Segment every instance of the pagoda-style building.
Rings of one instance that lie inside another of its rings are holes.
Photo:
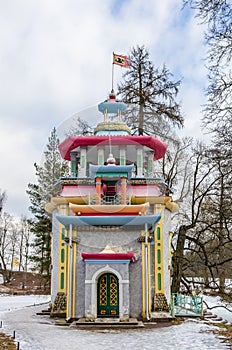
[[[62,314],[69,320],[83,319],[93,321],[100,318],[115,318],[126,321],[130,318],[150,319],[152,312],[169,311],[170,293],[170,261],[171,213],[179,209],[169,194],[169,188],[162,179],[154,177],[156,160],[164,157],[168,145],[152,136],[143,136],[131,135],[131,130],[121,119],[121,114],[126,111],[126,104],[117,101],[112,93],[108,100],[99,104],[98,109],[103,115],[103,121],[97,125],[92,136],[70,136],[60,144],[59,149],[62,157],[70,162],[70,177],[59,179],[50,202],[46,205],[46,209],[52,216],[53,223],[52,238],[52,315]]]

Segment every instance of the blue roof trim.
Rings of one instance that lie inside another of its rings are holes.
[[[156,214],[154,215],[138,216],[134,215],[128,216],[76,216],[70,216],[56,215],[58,221],[65,226],[73,225],[74,226],[125,226],[123,225],[130,226],[136,226],[148,224],[150,230],[151,226],[153,230],[161,218],[161,214]]]
[[[104,113],[106,110],[109,114],[114,113],[112,114],[117,114],[119,109],[121,112],[125,112],[127,108],[127,105],[125,103],[121,102],[114,102],[106,101],[98,104],[98,110],[102,113]]]
[[[113,166],[107,165],[106,166],[102,165],[95,165],[91,164],[89,165],[90,177],[93,178],[99,173],[103,174],[104,173],[117,173],[117,174],[122,173],[126,173],[128,174],[128,178],[129,180],[132,176],[132,172],[134,167],[134,164],[129,165],[125,166],[117,165]]]
[[[128,260],[85,260],[85,264],[128,264],[132,261]]]

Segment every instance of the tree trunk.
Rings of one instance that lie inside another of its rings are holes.
[[[139,120],[138,129],[138,133],[139,135],[143,135],[144,127],[144,112],[143,107],[144,106],[140,105],[139,110]]]
[[[171,292],[174,293],[178,293],[180,289],[180,284],[182,276],[183,270],[184,249],[186,237],[187,227],[185,226],[180,226],[178,234],[176,249],[174,253],[172,262],[173,268],[172,284],[171,288]]]
[[[0,254],[1,263],[0,264],[0,271],[3,277],[3,281],[4,285],[9,282],[10,282],[10,275],[8,269],[7,271],[7,267],[4,259],[2,255]]]
[[[208,271],[208,269],[206,265],[203,270],[204,270],[204,278],[203,276],[204,280],[204,286],[205,288],[209,288],[210,282]]]
[[[20,242],[19,249],[19,271],[21,271],[21,269],[23,266],[22,267],[23,253],[23,227],[21,230]]]
[[[221,174],[220,189],[220,199],[219,216],[220,214],[219,221],[219,257],[221,261],[224,261],[225,257],[225,251],[224,240],[225,242],[224,235],[223,215],[224,201],[224,176],[219,163],[219,169]],[[222,268],[220,266],[219,270],[219,293],[224,294],[225,292],[225,269],[223,265]]]

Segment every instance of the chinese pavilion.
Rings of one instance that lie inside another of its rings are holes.
[[[156,160],[164,157],[168,145],[152,136],[142,136],[132,135],[130,129],[121,119],[121,114],[126,111],[126,104],[116,101],[115,95],[111,94],[108,100],[99,104],[98,109],[103,115],[103,121],[97,125],[92,136],[70,136],[59,145],[61,156],[70,162],[70,176],[59,179],[50,202],[46,204],[46,209],[52,216],[53,223],[52,238],[52,279],[51,283],[52,315],[63,314],[68,321],[82,318],[93,321],[100,318],[115,318],[126,321],[131,317],[139,319],[149,319],[153,311],[169,311],[170,291],[170,217],[179,208],[173,201],[168,187],[162,179],[154,177]]]

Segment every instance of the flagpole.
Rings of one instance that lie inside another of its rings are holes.
[[[113,56],[112,71],[112,91],[110,92],[114,93],[114,54],[113,52]]]

